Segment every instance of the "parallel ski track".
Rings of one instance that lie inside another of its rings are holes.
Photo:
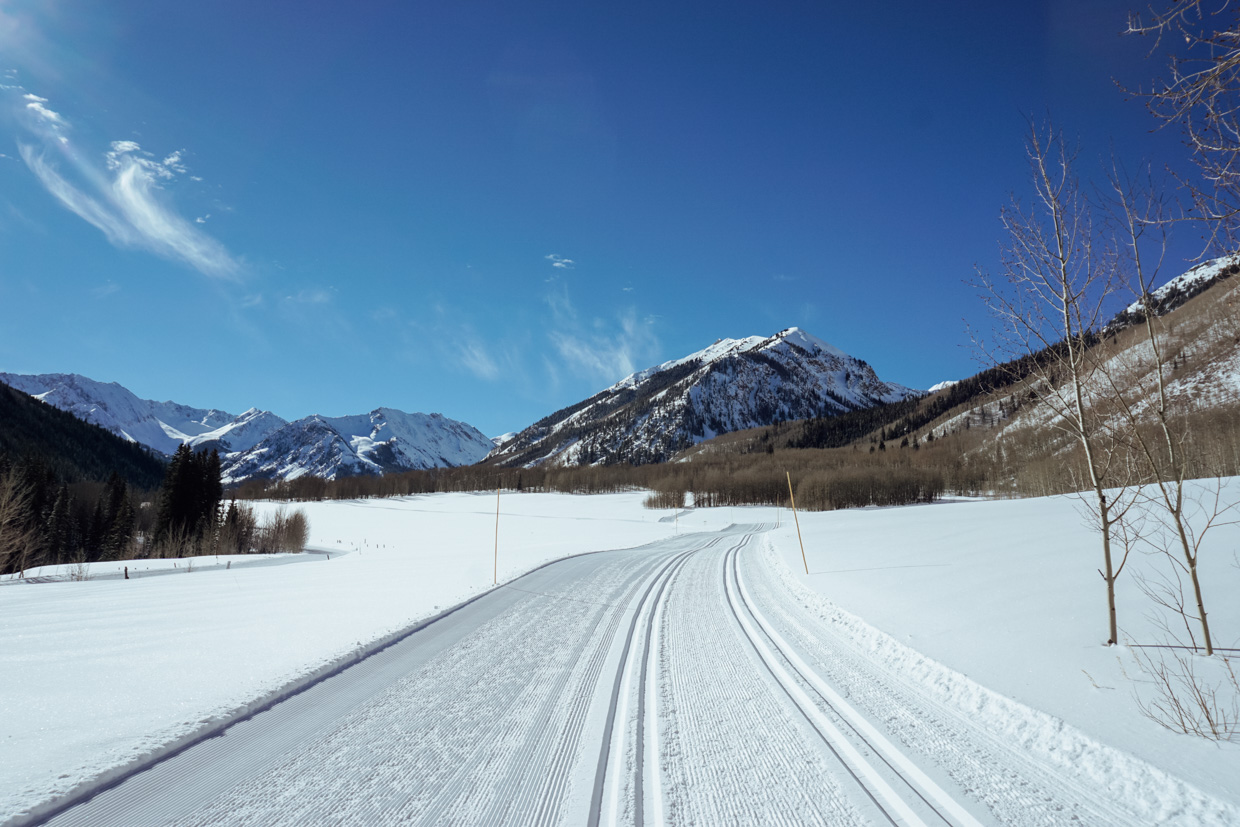
[[[1140,820],[1125,814],[1124,802],[1105,799],[1077,777],[1055,771],[1021,752],[959,712],[929,698],[921,687],[875,663],[874,659],[803,612],[779,608],[787,602],[782,588],[775,584],[771,573],[734,553],[730,566],[740,595],[755,609],[759,604],[777,609],[771,618],[763,617],[763,625],[781,638],[780,655],[785,650],[806,656],[800,663],[804,690],[819,699],[814,702],[844,725],[849,722],[832,711],[813,685],[828,676],[836,694],[845,696],[854,710],[863,710],[866,719],[883,722],[885,732],[900,743],[900,752],[916,756],[923,766],[935,766],[989,811],[995,822],[1014,827],[1057,827],[1066,823],[1109,827],[1125,827]],[[749,584],[743,570],[751,569],[758,582]],[[953,825],[960,821],[948,810]],[[755,603],[753,593],[765,598]]]
[[[951,827],[981,827],[980,823],[961,810],[953,822],[941,811],[944,805],[932,803],[914,781],[888,758],[893,749],[878,733],[868,733],[854,723],[842,720],[853,716],[841,713],[852,712],[837,698],[833,701],[807,676],[805,667],[783,641],[768,632],[769,627],[741,585],[737,564],[740,549],[747,545],[753,535],[748,535],[724,554],[722,571],[724,588],[732,614],[758,658],[789,700],[819,735],[828,749],[840,762],[889,823],[898,827],[929,827],[933,824],[945,824]],[[906,797],[918,799],[922,806],[915,810],[905,801]],[[834,721],[823,714],[823,708],[832,710]],[[865,750],[855,748],[858,741]],[[935,785],[934,791],[943,794]],[[922,815],[933,818],[929,822]]]
[[[640,655],[635,644],[640,619],[646,618],[643,653],[649,652],[654,625],[655,607],[663,598],[669,582],[689,556],[696,553],[696,549],[680,553],[668,562],[652,577],[640,601],[634,610],[613,684],[592,795],[588,823],[589,827],[597,827],[602,823],[613,826],[619,821],[620,794],[624,783],[621,777],[626,768],[626,737],[629,720],[628,716],[629,694],[633,671],[641,670],[638,680],[639,704],[636,720],[637,764],[633,780],[635,791],[635,820],[637,825],[644,825],[643,791],[644,787],[643,748],[648,657]],[[705,547],[710,547],[719,542],[719,538],[714,538]],[[642,656],[640,668],[635,665],[635,659]],[[605,795],[610,785],[611,796]]]
[[[956,797],[964,791],[1006,825],[1036,827],[1064,824],[1122,825],[1122,809],[1085,784],[1042,765],[921,692],[918,686],[880,666],[805,609],[789,609],[770,572],[752,568],[747,548],[761,527],[732,528],[714,537],[678,537],[638,559],[613,557],[568,579],[548,579],[544,589],[513,587],[509,606],[410,673],[391,672],[393,681],[368,700],[328,699],[315,727],[283,734],[280,712],[248,721],[250,735],[204,743],[201,752],[132,782],[152,795],[146,819],[131,819],[123,803],[51,817],[54,823],[260,825],[316,823],[549,825],[567,823],[661,827],[665,822],[853,825],[870,822],[903,827],[981,827]],[[253,768],[214,793],[210,776],[227,766]],[[399,646],[371,659],[397,668]]]
[[[703,550],[683,566],[666,605],[665,644],[658,653],[660,720],[667,729],[661,734],[666,818],[672,824],[828,825],[834,827],[866,823],[843,774],[774,689],[769,679],[758,671],[733,621],[722,582],[715,572],[727,549]],[[735,534],[720,539],[739,546],[745,540]]]

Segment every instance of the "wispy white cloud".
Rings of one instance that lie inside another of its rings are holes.
[[[634,307],[621,312],[612,320],[594,319],[589,329],[583,329],[579,326],[550,331],[548,335],[554,348],[570,372],[595,381],[613,383],[656,361],[660,345],[654,329],[654,317],[639,318]]]
[[[43,104],[47,99],[38,98],[30,100],[36,96],[27,95],[23,97],[31,101],[26,104],[26,109],[33,114],[40,120],[55,127],[67,127],[67,121],[58,113],[50,109]],[[63,136],[59,136],[62,141],[66,140]]]
[[[548,255],[544,256],[545,260],[551,261],[553,267],[560,269],[573,269],[576,263],[571,259],[563,257],[553,253]]]
[[[80,155],[70,138],[71,125],[65,117],[46,106],[47,100],[29,92],[22,95],[23,122],[35,142],[18,141],[19,154],[47,191],[68,209],[101,231],[115,247],[144,249],[162,257],[182,262],[211,277],[236,278],[241,266],[224,245],[181,216],[170,203],[161,185],[186,171],[182,149],[171,153],[160,160],[131,140],[114,141],[102,157],[102,165]]]
[[[498,378],[500,374],[500,369],[484,344],[480,340],[458,342],[459,353],[458,358],[461,365],[479,378],[490,381]]]
[[[550,309],[554,320],[559,325],[577,325],[578,315],[565,287],[561,287],[557,289],[553,289],[544,296],[544,300]]]

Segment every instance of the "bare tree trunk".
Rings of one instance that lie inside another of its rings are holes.
[[[1113,167],[1110,184],[1115,194],[1113,214],[1119,222],[1132,269],[1133,288],[1143,309],[1143,323],[1150,355],[1149,364],[1139,360],[1128,368],[1133,377],[1116,377],[1113,370],[1105,373],[1119,413],[1124,418],[1139,457],[1144,461],[1162,513],[1161,520],[1168,523],[1180,556],[1191,581],[1206,654],[1213,655],[1214,651],[1198,570],[1198,557],[1201,537],[1229,507],[1220,508],[1217,500],[1202,528],[1193,528],[1185,511],[1187,460],[1181,446],[1188,435],[1172,423],[1171,402],[1168,387],[1165,344],[1151,289],[1159,267],[1147,268],[1144,253],[1146,232],[1159,232],[1154,242],[1160,263],[1167,246],[1166,229],[1170,222],[1164,201],[1151,180],[1135,183],[1125,178]],[[1151,439],[1144,433],[1140,406],[1147,396],[1141,379],[1148,375],[1154,379],[1149,407],[1159,437]],[[1138,389],[1134,392],[1124,393],[1132,384]],[[1170,554],[1164,543],[1163,552]]]
[[[1087,474],[1082,486],[1101,537],[1108,616],[1108,644],[1118,643],[1115,585],[1127,559],[1127,552],[1117,564],[1113,556],[1112,529],[1127,510],[1126,480],[1120,478],[1114,465],[1116,437],[1096,413],[1090,394],[1096,367],[1090,340],[1100,321],[1105,298],[1112,292],[1114,256],[1097,251],[1091,208],[1072,171],[1073,156],[1059,133],[1049,126],[1043,132],[1031,124],[1027,146],[1035,194],[1034,207],[1027,212],[1015,203],[1001,215],[1010,240],[1002,247],[1004,285],[980,273],[977,283],[992,313],[1005,329],[998,334],[1002,349],[1014,356],[1033,355],[1042,362],[1033,374],[1040,403],[1050,408],[1057,426],[1084,452]],[[1119,489],[1112,500],[1108,500],[1108,489]]]

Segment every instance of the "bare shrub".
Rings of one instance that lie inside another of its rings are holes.
[[[256,552],[261,553],[285,553],[302,551],[308,539],[309,523],[304,511],[298,509],[291,512],[286,507],[280,507],[258,526],[256,533]]]
[[[244,554],[250,552],[254,544],[257,532],[257,518],[252,507],[246,504],[239,504],[234,500],[230,504],[225,516],[221,522],[217,537],[218,554]]]
[[[1209,658],[1171,646],[1133,650],[1133,656],[1139,668],[1148,678],[1148,688],[1144,696],[1136,689],[1136,701],[1142,713],[1149,719],[1169,730],[1221,742],[1240,741],[1240,683],[1230,657]]]
[[[89,565],[80,554],[77,559],[70,565],[68,572],[69,580],[76,582],[83,582],[91,579]]]
[[[643,500],[644,507],[650,509],[680,509],[684,507],[685,501],[685,492],[681,490],[655,490]]]

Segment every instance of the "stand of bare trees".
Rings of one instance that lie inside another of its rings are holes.
[[[1186,50],[1171,58],[1169,79],[1144,91],[1150,110],[1164,123],[1181,125],[1201,179],[1175,178],[1194,206],[1178,212],[1149,172],[1134,181],[1113,161],[1107,203],[1086,194],[1073,171],[1074,154],[1053,128],[1032,128],[1026,143],[1033,181],[1033,206],[1026,211],[1016,204],[1003,212],[1002,278],[978,277],[983,297],[998,322],[1000,353],[1048,354],[1027,383],[1048,420],[1075,445],[1069,465],[1081,469],[1078,487],[1099,531],[1109,615],[1109,644],[1119,642],[1114,585],[1133,550],[1140,549],[1162,564],[1161,573],[1137,578],[1157,610],[1165,641],[1138,651],[1137,661],[1152,680],[1154,696],[1140,699],[1142,711],[1164,726],[1220,740],[1240,736],[1240,683],[1226,658],[1217,661],[1199,562],[1205,536],[1223,523],[1234,522],[1236,503],[1224,501],[1224,482],[1192,482],[1203,463],[1191,426],[1203,414],[1172,388],[1172,376],[1188,354],[1188,337],[1178,337],[1164,325],[1154,287],[1167,252],[1169,229],[1185,220],[1203,221],[1214,252],[1230,253],[1237,248],[1240,208],[1240,22],[1225,2],[1211,12],[1198,0],[1182,0],[1147,19],[1130,18],[1129,32],[1172,38]],[[1102,325],[1104,305],[1123,284],[1135,300],[1124,318],[1140,322],[1140,331],[1109,330]],[[1194,661],[1199,643],[1209,665]],[[1230,273],[1231,262],[1222,259],[1214,267]],[[1219,325],[1208,324],[1197,329],[1213,333]],[[1236,442],[1234,421],[1226,442]],[[1191,345],[1210,348],[1209,339]],[[1215,473],[1230,465],[1224,458]]]

